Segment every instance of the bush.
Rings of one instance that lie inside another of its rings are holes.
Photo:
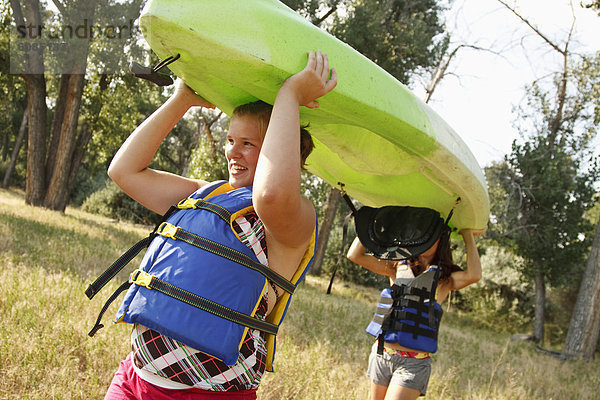
[[[22,189],[25,189],[26,176],[26,172],[24,166],[19,163],[17,163],[12,173],[8,183],[8,187],[14,187]],[[8,158],[6,161],[0,161],[0,186],[3,181],[10,162]]]
[[[110,180],[105,187],[93,193],[83,202],[82,207],[84,211],[104,216],[110,218],[146,225],[155,225],[160,221],[161,216],[147,209],[132,199],[127,195]]]
[[[517,265],[523,261],[511,253],[498,247],[489,247],[481,258],[483,276],[481,281],[454,294],[453,303],[457,305],[459,309],[469,311],[469,317],[476,326],[491,328],[495,330],[514,332],[527,326],[533,320],[534,302],[533,289],[530,284],[524,281],[523,276],[518,272]]]
[[[92,195],[92,194],[105,188],[109,180],[104,169],[100,172],[94,174],[84,165],[80,166],[76,180],[70,194],[70,205],[77,207],[81,206],[86,199]]]

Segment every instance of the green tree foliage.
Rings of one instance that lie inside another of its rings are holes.
[[[533,318],[533,306],[531,294],[533,290],[532,284],[524,278],[521,273],[523,260],[508,249],[497,245],[488,245],[485,249],[485,253],[481,255],[481,260],[484,270],[482,280],[478,283],[459,291],[453,292],[450,301],[461,309],[469,311],[468,318],[478,326],[492,328],[497,331],[514,333],[526,328],[531,322]],[[460,251],[456,251],[457,256]]]
[[[80,205],[85,198],[95,191],[103,188],[107,179],[106,170],[112,158],[120,146],[128,136],[149,114],[153,112],[166,97],[162,89],[148,82],[129,74],[101,74],[89,74],[82,100],[81,113],[82,129],[88,129],[92,134],[83,159],[83,164],[78,173],[76,182],[71,192],[71,202],[75,205]],[[166,147],[160,149],[161,153],[171,149]],[[174,167],[170,166],[169,170],[174,171]]]
[[[12,16],[9,4],[7,0],[2,0],[0,3],[0,108],[3,112],[0,115],[0,181],[4,178],[15,144],[22,119],[25,112],[27,103],[25,86],[23,81],[17,76],[10,74],[10,34],[11,20]],[[16,174],[12,174],[10,183],[14,185],[22,184],[24,180],[24,152],[20,151],[20,167]]]
[[[443,35],[444,27],[440,18],[443,8],[437,0],[420,0],[416,1],[398,0],[359,0],[353,3],[353,8],[346,19],[337,21],[331,30],[336,36],[353,47],[380,66],[403,83],[408,84],[412,73],[419,68],[424,68],[434,66],[439,56],[448,44]]]
[[[199,134],[196,138],[195,147],[192,151],[189,169],[188,176],[209,181],[222,180],[228,180],[228,170],[227,161],[225,157],[224,150],[229,121],[229,118],[223,115],[218,115],[212,110],[203,108],[194,113],[191,119],[197,121],[197,130]]]
[[[340,5],[345,3],[348,1],[340,0],[282,0],[280,1],[303,16],[312,23],[317,26],[321,26],[324,21],[337,10]]]
[[[528,87],[527,103],[517,109],[517,128],[522,139],[514,142],[511,153],[505,157],[504,163],[496,164],[486,170],[490,191],[493,219],[491,234],[501,243],[510,247],[525,260],[522,272],[527,278],[536,283],[536,338],[543,339],[543,310],[545,306],[545,284],[562,285],[580,276],[592,235],[592,224],[584,215],[594,204],[596,191],[594,185],[598,177],[598,166],[591,147],[592,141],[597,131],[597,121],[594,113],[598,84],[597,75],[586,73],[590,66],[591,58],[585,58],[569,70],[569,89],[561,93],[560,87],[567,88],[560,78],[555,81],[556,92],[542,89],[537,82]],[[541,322],[541,333],[537,326]]]
[[[139,39],[141,35],[134,21],[139,14],[141,0],[125,1],[95,1],[99,6],[94,15],[94,25],[103,29],[118,28],[126,40],[96,33],[91,42],[86,67],[86,74],[77,127],[79,138],[89,138],[80,142],[86,150],[81,152],[81,158],[73,161],[73,165],[83,163],[82,168],[78,168],[75,182],[71,182],[70,201],[78,206],[91,193],[104,187],[106,179],[106,169],[113,155],[131,132],[164,101],[172,89],[164,89],[135,77],[128,72],[128,63],[133,60],[148,65],[156,65],[159,61]],[[194,141],[193,135],[196,130],[188,121],[184,121],[174,129],[172,135],[159,150],[152,167],[178,173],[185,169],[189,160]],[[45,79],[47,85],[48,123],[52,120],[61,102],[60,91],[61,76],[47,73]],[[42,9],[49,28],[58,30],[62,23],[60,18],[51,11]],[[52,152],[52,138],[57,136],[52,132],[47,132],[48,154]],[[66,11],[76,6],[74,2],[63,2]],[[50,58],[45,61],[50,64],[56,61]],[[13,79],[20,81],[18,76],[12,74]]]
[[[600,292],[600,200],[599,198],[594,207],[586,214],[589,221],[596,224],[596,229],[591,250],[588,257],[583,277],[580,284],[576,302],[572,312],[568,331],[563,348],[563,353],[570,357],[582,357],[587,360],[592,360],[599,347],[600,328],[600,314],[599,305],[596,300]],[[600,91],[600,52],[594,57],[588,57],[582,61],[577,72],[582,86],[587,89],[585,93],[592,93],[592,105],[588,108],[592,110],[594,124],[597,125],[600,119],[599,95]]]
[[[88,169],[92,172],[105,172],[108,164],[120,146],[128,136],[166,97],[157,86],[130,75],[116,75],[99,74],[91,75],[85,88],[82,109],[83,121],[93,133],[86,158]]]
[[[14,25],[16,29],[14,50],[19,48],[19,44],[33,44],[30,50],[11,52],[11,64],[19,65],[18,72],[26,83],[29,112],[26,189],[26,203],[62,211],[68,202],[70,190],[74,185],[80,165],[86,154],[86,149],[92,135],[93,120],[85,121],[81,112],[84,101],[83,93],[90,77],[99,71],[110,73],[123,70],[124,49],[138,46],[134,28],[134,21],[139,14],[141,0],[122,1],[106,0],[85,1],[75,0],[53,1],[50,9],[47,3],[34,0],[10,1]],[[43,48],[47,51],[35,51],[34,49]],[[101,86],[102,91],[108,86]]]
[[[580,265],[589,244],[589,234],[591,227],[588,221],[582,218],[585,211],[590,207],[594,192],[591,188],[595,177],[585,174],[581,175],[579,155],[562,148],[551,150],[550,144],[540,137],[536,137],[533,141],[515,145],[507,160],[509,172],[502,181],[505,190],[512,190],[512,202],[507,205],[510,225],[520,228],[510,236],[520,255],[543,269],[546,277],[553,283],[559,284],[565,281]],[[528,267],[524,272],[532,278],[536,271],[528,263]],[[586,236],[580,237],[581,232]]]
[[[574,105],[584,116],[585,121],[588,122],[585,128],[588,136],[593,137],[597,134],[597,127],[600,123],[600,51],[593,55],[589,55],[582,57],[580,61],[574,67],[572,71],[572,75],[578,90],[581,96],[575,98],[576,102]]]

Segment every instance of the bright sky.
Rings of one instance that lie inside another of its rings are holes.
[[[510,150],[512,142],[518,135],[512,125],[513,120],[512,109],[524,99],[524,86],[561,68],[559,56],[526,25],[496,0],[456,0],[447,24],[457,43],[466,43],[503,52],[501,56],[469,49],[461,49],[449,68],[458,76],[447,76],[435,91],[430,104],[457,132],[469,147],[482,167],[493,161],[502,159]],[[563,44],[572,22],[572,13],[568,0],[516,0],[519,12],[552,40]],[[572,0],[576,18],[575,39],[572,43],[571,50],[580,53],[592,53],[600,50],[600,18],[595,11],[581,8],[578,0]],[[422,90],[415,85],[414,92],[422,98]]]

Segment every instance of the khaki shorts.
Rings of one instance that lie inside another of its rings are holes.
[[[373,346],[369,359],[369,363],[366,375],[375,383],[382,386],[398,385],[420,391],[421,395],[425,395],[431,372],[432,358],[419,359],[392,355],[384,351],[382,355],[377,355],[377,341]]]

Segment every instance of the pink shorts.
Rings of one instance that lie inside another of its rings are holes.
[[[119,368],[115,374],[110,386],[105,396],[104,400],[138,400],[145,399],[158,400],[208,400],[212,399],[243,400],[256,400],[256,390],[251,390],[232,392],[216,392],[193,388],[180,390],[161,388],[143,380],[134,371],[131,358],[131,353],[121,362]]]

